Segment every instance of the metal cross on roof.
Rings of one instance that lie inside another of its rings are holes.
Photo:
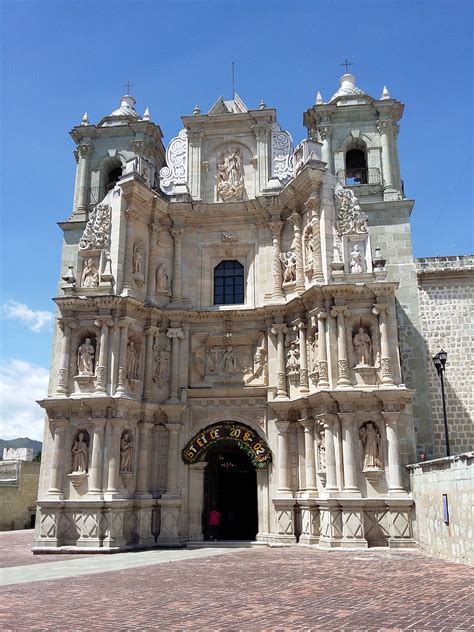
[[[134,84],[129,81],[123,86],[126,88],[126,94],[129,95],[130,93],[130,88],[134,86]]]
[[[348,66],[353,65],[353,63],[348,61],[347,58],[346,58],[344,62],[339,65],[347,67],[346,68],[346,74],[348,71]]]

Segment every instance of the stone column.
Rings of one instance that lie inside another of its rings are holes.
[[[393,181],[394,183],[392,160],[392,153],[391,149],[393,142],[392,121],[388,119],[377,121],[377,128],[381,139],[382,155],[382,167],[384,182],[384,190],[394,191]]]
[[[277,398],[288,398],[287,390],[285,365],[284,346],[284,335],[287,331],[287,326],[283,323],[275,323],[271,329],[271,333],[276,336],[277,340]]]
[[[203,132],[192,132],[188,131],[188,178],[190,193],[193,200],[201,200],[201,172],[202,168],[201,163],[201,147],[203,136]]]
[[[308,366],[307,351],[306,326],[303,320],[300,319],[294,329],[294,330],[298,331],[299,340],[300,362],[300,393],[309,393],[309,387]]]
[[[278,430],[278,495],[291,495],[291,489],[289,483],[288,442],[288,431],[290,422],[286,421],[275,421],[275,424]]]
[[[336,317],[337,319],[337,334],[338,356],[338,386],[352,386],[349,374],[349,368],[347,354],[347,346],[345,322],[345,315],[349,315],[349,310],[344,306],[335,306],[331,311],[331,316]]]
[[[385,422],[387,442],[388,446],[388,461],[387,465],[388,481],[389,488],[387,493],[398,495],[406,493],[403,486],[402,475],[402,470],[400,454],[400,449],[397,424],[400,412],[381,412]]]
[[[182,240],[184,228],[175,228],[171,231],[174,239],[173,267],[172,290],[172,302],[179,305],[182,301]]]
[[[375,304],[372,312],[376,315],[378,315],[381,345],[381,378],[382,384],[392,386],[394,383],[392,372],[392,360],[391,362],[387,325],[387,304]]]
[[[322,141],[322,146],[321,150],[322,154],[322,159],[327,165],[329,172],[333,173],[332,156],[332,145],[331,141],[332,125],[327,121],[323,121],[320,126],[318,130]]]
[[[260,196],[267,185],[269,179],[268,168],[268,162],[267,153],[272,150],[269,146],[269,126],[266,124],[259,124],[253,127],[257,142],[257,187],[258,193]]]
[[[116,325],[121,329],[120,338],[119,358],[118,381],[118,385],[115,392],[118,393],[127,393],[127,355],[128,335],[129,321],[125,321],[121,321]]]
[[[121,434],[123,429],[121,424],[114,420],[110,420],[110,424],[108,453],[109,457],[108,464],[108,479],[106,492],[104,496],[106,500],[119,496],[119,478],[120,456],[120,442]]]
[[[336,431],[335,426],[337,422],[337,416],[333,414],[325,414],[320,420],[324,427],[325,433],[325,444],[326,466],[326,481],[325,490],[329,495],[338,491],[336,470],[335,449],[335,435]]]
[[[150,438],[149,436],[153,426],[153,422],[141,421],[138,424],[139,433],[138,444],[137,474],[136,495],[140,498],[150,498],[149,485]]]
[[[306,474],[306,489],[308,496],[313,496],[317,494],[316,473],[315,452],[314,429],[315,423],[313,418],[307,418],[300,420],[300,422],[304,429],[305,456]]]
[[[98,393],[106,393],[107,389],[107,372],[108,364],[107,360],[108,356],[108,347],[109,327],[113,326],[113,321],[111,317],[104,317],[96,320],[94,323],[96,326],[101,328],[100,338],[99,355],[96,368],[96,384],[95,391]]]
[[[204,495],[204,478],[207,462],[199,462],[188,466],[189,470],[189,536],[191,540],[198,541],[203,541],[202,524],[202,518]]]
[[[344,476],[344,483],[343,490],[344,494],[361,496],[357,483],[357,469],[356,454],[355,450],[356,440],[354,436],[355,413],[340,413],[339,415],[342,425],[343,470]]]
[[[71,329],[76,328],[76,322],[72,319],[58,319],[58,325],[62,332],[62,336],[58,375],[58,381],[56,389],[56,394],[66,396],[68,395],[69,376],[70,356],[70,339]]]
[[[144,395],[145,399],[149,399],[151,397],[151,393],[153,382],[153,374],[154,370],[153,363],[153,347],[156,333],[160,330],[155,326],[148,326],[144,331],[146,340],[145,345],[145,361],[144,384]]]
[[[294,230],[295,249],[296,261],[296,280],[295,291],[300,293],[305,291],[303,258],[301,226],[301,214],[294,212],[288,219],[293,224]]]
[[[318,330],[319,365],[319,379],[318,386],[322,388],[329,388],[329,379],[327,355],[326,335],[325,328],[325,321],[327,317],[326,311],[321,309],[317,312]]]
[[[275,303],[284,300],[284,295],[282,287],[283,279],[282,268],[280,258],[281,250],[280,239],[282,227],[282,221],[274,221],[269,224],[272,234],[272,244],[273,250],[272,259],[273,281],[272,299]]]
[[[159,465],[160,437],[160,425],[156,422],[153,427],[152,434],[151,466],[150,471],[150,486],[152,494],[155,498],[159,496]]]
[[[103,462],[104,440],[104,435],[106,420],[105,418],[93,418],[93,435],[91,460],[89,470],[89,482],[88,495],[102,497],[102,482]]]
[[[79,188],[77,200],[77,207],[75,210],[75,214],[83,215],[86,217],[88,212],[89,192],[89,175],[90,157],[92,154],[93,148],[91,144],[82,144],[77,147],[78,154]]]
[[[63,480],[63,471],[65,459],[65,452],[66,434],[69,423],[67,419],[56,419],[50,421],[54,433],[52,458],[50,468],[50,485],[48,491],[48,495],[57,495],[61,500],[63,492],[62,486]]]
[[[296,425],[297,437],[297,441],[298,473],[298,493],[303,493],[306,489],[306,468],[305,451],[304,434],[304,430],[301,424]]]
[[[163,227],[152,222],[148,227],[149,231],[149,251],[147,275],[147,279],[146,302],[153,304],[155,300],[157,258],[158,256],[158,241]]]
[[[172,339],[171,362],[171,370],[170,393],[170,401],[179,401],[179,361],[180,357],[179,353],[180,351],[179,347],[180,347],[179,341],[185,337],[183,331],[179,326],[175,326],[168,329],[167,336]]]
[[[179,496],[178,479],[178,469],[179,455],[178,457],[179,437],[182,424],[179,422],[167,422],[166,427],[169,433],[168,453],[167,474],[167,491],[165,495],[167,498]]]

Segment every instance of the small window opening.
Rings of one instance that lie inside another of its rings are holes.
[[[365,152],[359,149],[351,149],[346,154],[346,184],[350,185],[365,184],[368,182],[368,174],[366,156]]]
[[[122,168],[121,166],[119,167],[115,167],[111,169],[107,175],[106,179],[105,190],[108,191],[112,189],[122,174]]]
[[[214,269],[214,305],[225,304],[244,304],[244,266],[234,259],[220,262]]]

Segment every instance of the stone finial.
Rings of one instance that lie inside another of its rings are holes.
[[[146,121],[150,121],[151,119],[150,112],[148,107],[147,106],[143,115],[143,120]]]
[[[323,104],[323,100],[320,91],[318,91],[316,97],[316,104],[319,105]]]
[[[263,99],[262,99],[259,105],[259,109],[262,110],[267,108],[267,105]]]
[[[199,106],[200,105],[195,105],[195,106],[192,112],[194,116],[199,116],[201,114],[201,110]]]
[[[382,94],[380,98],[380,100],[386,100],[391,99],[391,97],[388,90],[386,86],[384,86],[383,89]]]
[[[82,120],[81,125],[85,126],[89,125],[89,121],[88,114],[89,113],[85,112],[82,118]]]

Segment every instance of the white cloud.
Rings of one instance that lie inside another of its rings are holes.
[[[19,359],[12,359],[0,364],[0,401],[1,405],[0,426],[0,439],[10,439],[20,437],[26,437],[38,440],[42,440],[45,413],[34,400],[46,398],[49,374],[49,370]]]
[[[54,319],[54,313],[47,311],[33,310],[26,305],[12,300],[10,300],[2,306],[1,311],[4,318],[11,319],[17,319],[25,323],[32,331],[37,333],[51,325]]]

